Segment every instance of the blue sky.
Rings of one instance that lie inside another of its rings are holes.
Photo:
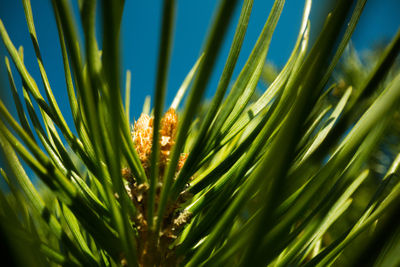
[[[132,73],[132,100],[131,107],[132,121],[140,115],[144,98],[148,95],[152,95],[154,90],[160,26],[162,0],[144,0],[140,1],[126,0],[122,29],[122,54],[123,70],[130,69]],[[218,1],[214,0],[177,0],[176,27],[168,83],[166,106],[170,104],[179,86],[199,55],[210,22]],[[73,125],[68,103],[61,55],[56,26],[51,5],[49,0],[31,0],[36,29],[44,63],[52,89],[68,124]],[[369,0],[352,39],[355,49],[362,51],[372,47],[378,41],[391,39],[399,28],[400,0]],[[274,63],[278,68],[284,65],[290,53],[295,41],[303,9],[304,0],[287,0],[272,40],[267,60]],[[0,0],[0,16],[15,46],[23,45],[25,54],[25,65],[41,87],[39,70],[25,20],[21,1],[9,0]],[[273,2],[269,0],[254,0],[253,9],[247,33],[234,75],[236,77],[251,51],[266,20]],[[209,84],[206,97],[212,97],[227,56],[240,10],[240,5],[236,12],[214,72]],[[7,81],[4,60],[6,53],[4,46],[0,40],[0,96],[12,112],[16,113]],[[329,0],[314,0],[311,16],[311,26],[318,25],[317,21],[324,13],[321,9]],[[19,91],[21,89],[21,83],[15,68],[13,68],[14,77]]]
[[[132,73],[132,116],[139,117],[145,95],[153,95],[158,49],[158,41],[160,28],[161,0],[138,1],[126,0],[126,6],[123,19],[122,40],[122,52],[123,70],[130,69]],[[167,99],[166,106],[170,104],[179,86],[199,55],[210,22],[218,1],[212,0],[193,1],[187,0],[177,0],[176,27],[168,83]],[[55,23],[50,2],[46,0],[32,0],[32,5],[38,38],[44,62],[52,88],[68,123],[72,124],[64,79],[62,62]],[[378,41],[392,38],[399,27],[400,1],[396,0],[369,0],[360,21],[352,40],[357,50],[364,50],[370,48]],[[287,0],[281,17],[272,40],[267,60],[272,62],[279,67],[283,66],[289,55],[294,44],[303,9],[304,0]],[[24,45],[26,67],[40,85],[40,76],[26,24],[21,1],[8,0],[0,0],[0,16],[15,46]],[[255,0],[247,34],[234,76],[238,75],[240,69],[244,64],[266,20],[273,1],[268,0]],[[226,58],[240,11],[240,6],[236,10],[234,18],[206,94],[208,98],[212,97],[213,91],[216,86]],[[315,1],[312,11],[311,22],[313,26],[317,25],[316,21],[322,14],[321,8],[327,1]],[[0,75],[5,75],[4,61],[5,49],[1,42],[0,47]],[[3,81],[2,92],[6,98],[11,99],[7,84]],[[14,75],[20,90],[21,84],[14,68]],[[11,102],[7,101],[8,106],[13,109]]]

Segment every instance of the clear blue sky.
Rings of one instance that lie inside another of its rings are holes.
[[[123,19],[122,40],[122,48],[123,70],[130,69],[132,73],[132,100],[131,109],[132,119],[139,116],[145,96],[153,94],[158,50],[158,45],[160,26],[161,0],[126,0],[126,6]],[[218,1],[214,0],[178,0],[176,26],[170,72],[168,81],[167,106],[170,104],[180,84],[198,57],[213,13]],[[73,124],[67,97],[62,61],[55,22],[51,7],[50,0],[31,0],[36,29],[45,67],[55,96],[69,125]],[[363,14],[352,40],[355,47],[361,51],[372,47],[375,43],[384,39],[388,40],[393,37],[400,25],[400,0],[368,0]],[[287,0],[272,41],[267,59],[279,67],[283,66],[289,55],[294,44],[303,9],[304,0]],[[41,87],[40,76],[24,16],[21,0],[0,0],[0,16],[15,46],[23,45],[25,53],[25,65]],[[240,69],[244,64],[267,18],[273,2],[272,0],[255,0],[247,34],[234,76],[238,75]],[[207,99],[212,97],[233,37],[235,23],[239,19],[240,7],[236,10],[234,18],[206,94]],[[6,76],[4,57],[6,53],[4,46],[0,40],[0,95],[11,111],[15,111]],[[322,15],[321,7],[329,0],[314,0],[311,17],[311,22],[315,27],[317,19]],[[17,86],[21,91],[21,83],[15,68],[13,68]]]
[[[122,44],[123,70],[130,69],[132,73],[132,115],[137,117],[140,113],[145,95],[153,95],[158,49],[158,42],[160,26],[161,0],[141,1],[126,0],[126,6],[123,19]],[[212,15],[218,1],[212,0],[193,1],[187,0],[178,0],[175,35],[170,72],[168,83],[167,107],[172,100],[183,79],[199,55]],[[47,71],[52,88],[68,123],[72,124],[64,80],[62,62],[56,27],[49,0],[32,0],[33,15],[35,20],[39,43],[42,53],[45,67]],[[383,39],[390,39],[395,33],[400,25],[400,0],[368,0],[364,13],[353,37],[353,43],[358,50],[363,50],[372,47],[374,43]],[[302,14],[304,0],[287,0],[280,20],[271,43],[268,59],[279,67],[283,66],[289,55],[294,43]],[[27,28],[21,1],[9,0],[0,0],[0,16],[15,46],[23,45],[25,50],[25,61],[28,69],[37,82],[41,85],[39,72]],[[273,1],[269,0],[255,0],[249,28],[234,76],[236,77],[240,68],[245,62],[266,20]],[[238,18],[241,6],[235,11],[234,23],[230,28],[229,33],[207,92],[207,97],[211,97],[216,86],[227,55],[234,31],[234,25]],[[312,19],[318,18],[321,13],[321,7],[328,1],[320,0],[314,0]],[[5,75],[4,61],[5,49],[0,41],[0,75]],[[3,79],[3,92],[10,100],[8,86]],[[20,91],[21,84],[15,70],[14,74]],[[11,102],[7,101],[8,106],[13,109]]]

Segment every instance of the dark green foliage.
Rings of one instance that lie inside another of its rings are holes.
[[[284,0],[276,0],[257,42],[237,78],[232,77],[245,35],[253,4],[253,0],[244,0],[229,54],[214,96],[207,102],[202,99],[234,10],[239,1],[221,0],[201,55],[179,90],[168,114],[163,116],[170,53],[173,35],[176,0],[165,0],[164,5],[153,111],[146,100],[143,110],[145,126],[136,123],[132,133],[129,118],[130,72],[127,73],[125,100],[121,97],[119,35],[124,1],[79,1],[85,44],[79,45],[69,0],[52,1],[59,34],[69,99],[74,125],[67,125],[52,92],[42,60],[46,54],[40,51],[29,0],[24,0],[25,15],[42,77],[31,77],[23,62],[23,49],[16,50],[0,20],[0,34],[24,86],[16,89],[9,59],[5,60],[18,117],[18,122],[0,101],[0,146],[8,164],[7,171],[0,171],[10,191],[0,193],[0,226],[7,234],[8,246],[24,256],[15,258],[21,266],[172,266],[299,266],[357,265],[394,266],[399,264],[399,232],[400,174],[399,133],[400,74],[396,61],[400,48],[400,31],[389,44],[363,64],[349,43],[366,1],[337,0],[314,44],[309,42],[311,1],[307,1],[296,44],[286,65],[279,71],[274,67],[264,67],[270,41],[284,6]],[[95,37],[96,7],[102,4],[102,52]],[[34,188],[20,161],[24,161],[44,184],[43,188]],[[136,134],[151,132],[148,147],[140,147]],[[389,148],[392,164],[375,159]],[[260,93],[257,86],[261,77],[267,82],[268,90]],[[42,80],[46,98],[42,96],[35,80]],[[188,97],[180,110],[180,103],[187,90]],[[391,167],[374,169],[376,162]],[[179,113],[179,123],[175,117],[173,109]],[[170,130],[170,137],[165,134],[165,127]]]

